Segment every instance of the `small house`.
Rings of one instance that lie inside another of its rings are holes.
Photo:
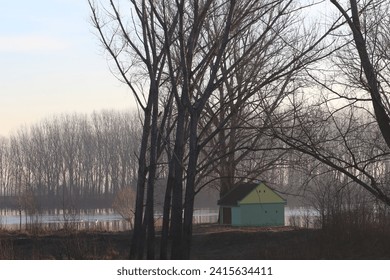
[[[263,182],[257,183],[246,183],[238,185],[230,191],[217,202],[220,207],[220,224],[229,224],[235,226],[284,226],[284,219],[286,200],[280,196],[277,192],[273,190]]]

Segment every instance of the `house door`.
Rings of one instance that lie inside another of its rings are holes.
[[[223,219],[222,223],[225,224],[231,224],[231,208],[227,208],[223,207]]]

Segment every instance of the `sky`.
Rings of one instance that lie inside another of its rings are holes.
[[[135,108],[135,104],[130,90],[113,76],[109,69],[107,58],[101,46],[90,21],[90,14],[87,0],[28,0],[10,1],[0,0],[0,136],[9,136],[16,132],[21,126],[29,125],[56,114],[69,113],[90,113],[94,111]]]
[[[67,113],[89,113],[106,109],[115,109],[122,110],[135,107],[134,102],[129,89],[114,77],[109,70],[107,58],[92,27],[87,0],[30,0],[10,1],[0,0],[0,135],[7,137],[13,134],[23,125],[29,125],[56,114]]]

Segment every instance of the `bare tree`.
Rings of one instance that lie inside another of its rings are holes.
[[[286,91],[286,86],[295,72],[324,55],[320,42],[333,27],[322,35],[303,33],[297,13],[303,8],[294,5],[292,1],[209,1],[164,1],[157,3],[153,1],[131,1],[126,9],[131,14],[121,14],[120,5],[112,2],[104,9],[97,9],[97,5],[91,2],[92,21],[97,30],[103,46],[109,54],[120,77],[132,90],[144,116],[144,131],[140,147],[136,212],[131,257],[142,257],[144,252],[143,236],[147,236],[147,258],[154,258],[153,191],[159,160],[163,146],[167,154],[168,170],[162,244],[165,246],[169,226],[172,239],[171,258],[189,258],[191,243],[193,210],[197,179],[199,175],[199,156],[212,139],[223,130],[239,108],[247,103],[251,97],[264,91],[271,91],[277,88],[281,96],[273,98],[272,108],[276,108]],[[226,93],[227,99],[220,108],[211,101],[218,89]],[[223,111],[227,112],[215,126],[214,117]],[[166,247],[161,247],[161,258],[167,257]],[[136,84],[147,85],[147,90],[137,89]],[[167,121],[169,116],[176,116],[175,121]],[[145,200],[146,206],[143,220],[143,204]],[[160,101],[165,100],[162,108]]]
[[[157,5],[152,1],[130,1],[127,8],[133,12],[129,15],[121,13],[118,5],[112,0],[105,10],[107,18],[99,14],[96,3],[89,1],[92,14],[92,21],[98,32],[102,43],[112,59],[121,79],[128,85],[133,92],[139,106],[143,112],[143,130],[140,151],[138,157],[138,173],[135,224],[130,256],[141,258],[144,250],[144,236],[147,240],[147,258],[154,258],[154,210],[153,203],[155,178],[157,169],[158,143],[159,96],[166,56],[166,49],[170,47],[166,42],[163,27],[167,32],[167,37],[172,36],[171,27],[167,23],[163,26],[160,24],[169,18],[160,18],[157,8],[161,6],[163,10],[165,5]],[[146,98],[144,88],[145,84],[148,88],[148,93]],[[143,205],[146,198],[145,214]]]
[[[390,83],[388,77],[389,72],[388,63],[389,59],[388,50],[388,45],[389,41],[388,32],[389,12],[389,4],[385,1],[378,0],[362,1],[359,7],[357,0],[352,0],[348,1],[350,5],[349,9],[345,8],[336,0],[331,0],[332,4],[337,8],[345,19],[352,34],[355,51],[349,54],[349,57],[343,57],[347,63],[347,71],[353,75],[354,80],[360,84],[362,89],[368,92],[370,97],[373,109],[378,125],[388,147],[390,147],[390,119],[389,114],[388,91]],[[357,50],[358,57],[354,56]],[[360,21],[363,17],[363,23]],[[357,60],[358,64],[354,64]]]
[[[320,162],[342,173],[345,177],[366,189],[376,198],[388,204],[389,202],[389,190],[384,181],[388,176],[385,165],[389,158],[389,152],[387,146],[384,142],[378,129],[377,124],[370,114],[355,107],[347,106],[348,110],[334,112],[330,106],[325,112],[322,107],[312,105],[306,106],[300,104],[293,113],[290,118],[283,123],[279,120],[280,126],[273,126],[273,133],[283,142],[296,150],[311,156]]]
[[[131,187],[125,187],[118,191],[115,197],[113,202],[113,206],[114,210],[122,216],[126,221],[130,223],[130,228],[133,228],[134,209],[135,199],[135,194]]]
[[[389,21],[388,11],[390,7],[386,1],[348,1],[349,7],[345,9],[340,1],[330,0],[341,14],[345,24],[334,34],[338,39],[335,43],[334,51],[331,56],[306,71],[307,75],[314,83],[309,90],[305,90],[304,101],[296,94],[289,104],[290,111],[286,110],[280,111],[274,114],[273,127],[273,133],[287,145],[312,157],[342,174],[348,184],[362,187],[373,195],[375,199],[389,205],[390,201],[390,191],[387,184],[389,153],[389,115],[388,96],[389,90],[388,76],[388,26],[384,24]]]

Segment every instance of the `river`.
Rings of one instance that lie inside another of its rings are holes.
[[[82,230],[87,229],[113,231],[122,231],[131,229],[132,226],[130,222],[126,221],[117,213],[111,208],[101,209],[81,210],[76,213],[67,213],[62,210],[55,210],[47,211],[34,215],[25,215],[23,210],[20,215],[18,210],[0,209],[0,229],[16,230],[21,228],[36,227],[51,229],[58,229],[66,227],[70,227]],[[293,208],[285,207],[285,226],[309,227],[310,228],[315,227],[315,221],[318,216],[317,212],[311,209],[301,207],[297,208]],[[195,209],[193,218],[194,224],[207,223],[216,223],[218,220],[218,209],[206,208]],[[162,216],[160,212],[155,214],[157,228],[161,224]]]

